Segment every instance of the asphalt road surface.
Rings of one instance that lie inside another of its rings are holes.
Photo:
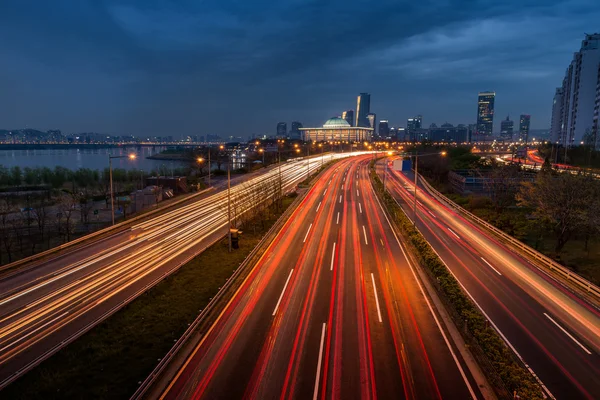
[[[68,341],[94,325],[108,313],[121,307],[124,303],[158,281],[227,233],[227,190],[221,191],[142,222],[125,231],[95,242],[85,247],[22,269],[0,279],[0,388],[4,386]],[[232,187],[233,213],[239,215],[269,191],[279,191],[280,183],[284,192],[306,178],[309,167],[313,173],[324,161],[319,157],[311,159],[309,166],[307,160],[282,163],[281,170],[277,167],[268,170],[259,176],[255,175]],[[348,157],[347,153],[327,156],[323,159]]]
[[[341,161],[323,175],[291,217],[163,394],[164,399],[202,398],[209,399],[268,399],[281,398],[392,399],[479,398],[480,394],[460,356],[438,323],[439,318],[425,296],[416,275],[377,201],[368,177],[368,155]]]
[[[509,249],[491,234],[434,199],[419,185],[417,226],[455,276],[495,326],[545,386],[547,395],[561,399],[600,399],[600,311],[576,296],[555,280],[530,263],[527,258]],[[386,187],[394,195],[410,218],[414,218],[414,174],[392,171],[391,163],[387,170]],[[378,164],[378,173],[383,176],[383,161]]]

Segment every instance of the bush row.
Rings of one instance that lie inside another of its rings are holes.
[[[482,368],[488,376],[488,379],[500,397],[512,396],[516,392],[521,398],[532,399],[544,399],[541,388],[530,373],[517,361],[514,355],[494,329],[490,327],[488,322],[472,301],[466,295],[456,280],[419,231],[414,228],[412,223],[406,216],[396,201],[384,188],[382,183],[373,168],[375,162],[371,161],[371,179],[377,195],[387,209],[400,232],[404,236],[420,263],[434,279],[434,284],[445,304],[451,308],[449,312],[458,326],[464,326],[466,331],[460,330],[467,342],[480,349],[484,360],[479,357],[474,357],[483,364]]]

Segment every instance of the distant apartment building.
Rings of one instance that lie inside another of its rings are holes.
[[[277,132],[276,134],[277,138],[286,138],[287,136],[287,123],[285,122],[279,122],[277,125]]]
[[[530,120],[530,115],[528,115],[522,114],[521,116],[520,114],[519,133],[519,140],[526,144],[527,144],[529,140]]]
[[[347,110],[342,112],[342,119],[346,120],[350,125],[350,126],[354,126],[355,125],[354,116],[354,110]]]
[[[559,143],[561,136],[561,108],[563,100],[563,88],[556,88],[555,94],[553,100],[551,121],[551,125],[550,136],[552,143]]]
[[[572,61],[567,68],[560,88],[555,93],[554,101],[560,101],[560,107],[553,102],[552,139],[563,145],[569,146],[578,145],[585,140],[591,140],[597,149],[600,148],[600,136],[598,132],[598,115],[597,111],[600,107],[600,33],[586,34],[579,51],[574,53]]]
[[[445,123],[439,127],[431,125],[428,134],[428,139],[434,142],[461,143],[466,142],[468,137],[468,127],[461,124],[456,127],[449,123]]]
[[[378,133],[380,137],[387,138],[389,135],[390,137],[390,131],[389,127],[388,120],[380,120],[378,127]]]
[[[301,137],[301,133],[299,129],[303,127],[302,123],[301,123],[297,121],[292,121],[289,135],[291,139],[300,139]]]
[[[500,138],[505,141],[510,141],[513,139],[513,135],[514,123],[510,118],[511,117],[507,116],[506,119],[501,121],[501,127]]]
[[[355,127],[369,127],[369,123],[367,115],[370,113],[370,94],[366,93],[360,93],[357,98],[356,117],[356,122]]]
[[[407,121],[406,131],[408,136],[409,136],[409,140],[416,141],[420,141],[423,137],[422,133],[423,123],[423,119],[422,115],[417,115],[416,117],[408,118]]]
[[[485,92],[479,92],[478,97],[478,107],[477,120],[476,141],[481,136],[492,136],[493,132],[494,107],[495,103],[495,92],[491,91],[487,91]]]

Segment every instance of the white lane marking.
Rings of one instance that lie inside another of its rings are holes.
[[[356,189],[357,195],[357,197],[359,197],[359,193],[358,189]]]
[[[326,188],[323,193],[323,195],[324,197],[327,191],[327,188]]]
[[[344,185],[342,183],[341,188],[342,191],[344,189]]]
[[[329,180],[328,185],[331,183],[331,178],[330,181]]]
[[[552,322],[562,331],[580,347],[589,355],[593,354],[585,347],[574,337],[560,325],[551,317],[546,313],[543,314]]]
[[[401,244],[396,232],[392,228],[392,233],[406,260],[421,292],[435,321],[454,360],[466,385],[468,388],[471,395],[472,399],[478,399],[474,392],[468,379],[458,359],[455,354],[453,349],[443,330],[441,325],[426,295],[421,283],[418,279],[415,271],[412,264],[409,260],[405,251]],[[380,208],[390,228],[392,225],[390,221],[385,212],[381,203],[377,197],[375,197]],[[474,300],[472,296],[466,290],[463,285],[459,281],[459,283],[475,303],[482,312],[484,312]],[[494,323],[488,318],[491,323],[495,327]],[[514,351],[514,347],[510,346]],[[448,269],[453,275],[456,278],[452,272]],[[524,362],[522,358],[520,360]],[[495,329],[499,332],[499,330]],[[529,371],[533,372],[532,370]]]
[[[437,219],[437,218],[431,211],[427,210],[429,214],[433,217]]]
[[[321,367],[323,354],[323,350],[326,328],[326,323],[323,323],[322,328],[322,332],[320,344],[318,361],[316,373],[315,385],[313,395],[313,400],[316,400],[318,397],[318,393],[321,371]]]
[[[331,265],[330,270],[333,270],[335,254],[336,243],[334,241],[333,246],[331,260]]]
[[[319,210],[321,203],[320,201],[316,210],[317,212]]]
[[[17,340],[0,349],[0,353],[1,352],[10,347],[11,347],[40,330],[49,325],[68,314],[69,312],[67,311],[55,318],[40,326],[34,330],[25,335],[21,337]]]
[[[340,195],[339,202],[340,204],[342,200],[342,195]]]
[[[303,241],[303,243],[305,242],[312,227],[312,222],[309,227],[307,232]]]
[[[357,203],[359,204],[359,208],[361,214],[362,212],[362,208],[361,203]]]
[[[378,297],[377,290],[373,273],[371,273],[372,280],[375,296],[377,310],[379,321],[380,322],[382,322],[382,318],[380,308]]]
[[[336,224],[339,224],[339,218],[340,214],[338,211],[337,216]]]
[[[448,227],[447,229],[455,236],[459,239],[460,239],[460,238],[452,229]]]
[[[345,176],[343,179],[343,182],[345,182]]]
[[[382,239],[380,238],[381,245],[384,246],[384,243]]]
[[[280,296],[278,300],[275,308],[272,314],[272,316],[275,316],[277,312],[279,306],[282,300],[283,296],[285,292],[289,282],[294,270],[292,269],[286,281]]]
[[[363,230],[365,242],[366,245],[368,245],[367,237],[366,232],[365,226],[363,224]]]
[[[485,259],[482,257],[480,257],[483,261],[499,275],[501,276],[502,274],[495,268]]]

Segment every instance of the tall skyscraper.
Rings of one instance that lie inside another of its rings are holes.
[[[495,102],[495,92],[488,91],[486,92],[479,92],[478,101],[478,106],[477,127],[476,136],[480,137],[483,136],[491,136],[493,132],[494,102]]]
[[[277,125],[277,135],[276,133],[277,138],[286,138],[287,136],[287,123],[285,122],[279,122]]]
[[[530,126],[530,115],[526,115],[522,114],[521,116],[520,114],[519,133],[519,138],[523,143],[527,144],[529,138],[528,138]]]
[[[512,120],[511,121],[508,115],[506,119],[501,121],[501,139],[502,139],[506,141],[511,141],[513,137],[513,130],[514,124]]]
[[[389,136],[390,136],[390,131],[389,127],[388,120],[380,120],[378,128],[378,132],[381,137],[385,138]]]
[[[370,94],[366,93],[360,93],[357,99],[356,118],[356,127],[369,127],[369,123],[367,117],[370,112]]]
[[[552,134],[557,137],[558,142],[566,146],[579,145],[589,134],[594,139],[596,148],[600,150],[600,135],[598,135],[598,125],[596,111],[600,106],[600,33],[586,34],[579,51],[574,54],[573,59],[567,69],[562,83],[560,101],[561,99],[560,111],[556,105],[557,114],[555,122],[553,114],[553,126],[560,127],[559,133],[553,129]],[[553,102],[553,112],[555,110]],[[557,93],[554,98],[557,99]]]
[[[368,127],[374,129],[374,133],[376,134],[376,130],[375,132],[376,126],[376,114],[374,113],[370,113],[368,114],[367,115]]]
[[[558,143],[561,137],[561,109],[563,102],[563,92],[562,88],[556,88],[552,106],[551,127],[550,135],[552,143]]]
[[[350,125],[350,126],[354,126],[355,123],[354,118],[354,110],[348,110],[342,112],[342,119],[346,120]]]

